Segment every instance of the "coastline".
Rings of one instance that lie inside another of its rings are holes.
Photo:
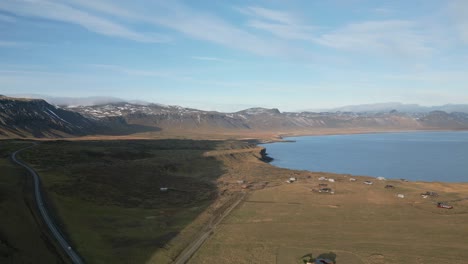
[[[376,178],[380,177],[385,176],[385,179],[392,181],[397,181],[401,180],[414,182],[429,183],[438,183],[461,184],[468,184],[468,179],[460,179],[459,175],[456,172],[455,180],[434,179],[430,180],[419,179],[415,179],[408,175],[407,174],[408,178],[402,177],[390,177],[387,175],[379,175],[375,173],[361,174],[354,172],[333,171],[329,170],[316,170],[305,168],[299,168],[292,166],[279,166],[275,164],[271,164],[271,165],[281,169],[296,170],[302,170],[307,171],[313,173],[331,173],[339,175],[347,175],[355,177],[363,177]],[[305,137],[309,137],[339,135],[355,135],[366,134],[370,135],[375,134],[396,134],[425,133],[450,132],[458,133],[456,132],[468,132],[468,130],[407,130],[403,131],[371,131],[363,132],[363,131],[352,133],[336,133],[316,134],[310,135],[302,134],[290,135],[286,136],[282,135],[281,140],[277,141],[273,141],[258,143],[265,148],[265,153],[271,160],[268,162],[270,163],[275,160],[275,156],[269,156],[270,154],[266,152],[267,149],[268,151],[268,147],[263,145],[278,143],[293,143],[298,141],[296,140],[287,138]]]
[[[372,129],[368,130],[364,129],[355,129],[335,131],[334,129],[330,130],[320,130],[312,132],[308,131],[298,132],[285,133],[277,134],[278,141],[267,142],[269,143],[278,142],[294,142],[294,140],[284,140],[284,138],[296,137],[315,136],[340,135],[345,135],[366,134],[374,134],[397,133],[403,133],[426,132],[468,132],[468,129],[402,129],[404,130],[396,129],[388,129],[378,130]]]

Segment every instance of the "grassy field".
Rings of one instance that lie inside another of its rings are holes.
[[[378,181],[373,185],[366,185],[361,182],[368,178],[358,177],[358,182],[349,182],[349,176],[328,174],[338,181],[328,185],[335,190],[335,194],[322,194],[310,191],[320,183],[317,178],[324,175],[305,172],[297,172],[298,182],[255,191],[250,194],[246,201],[235,210],[226,218],[213,235],[192,258],[191,263],[302,263],[302,257],[308,255],[313,257],[326,256],[338,263],[352,264],[373,263],[468,263],[468,244],[465,240],[468,236],[468,200],[454,201],[458,199],[468,197],[468,184],[418,183],[394,181]],[[451,210],[436,208],[435,201],[451,201],[455,208]],[[440,197],[423,199],[419,194],[426,191],[437,191]],[[385,184],[394,184],[395,189],[384,189]],[[398,198],[396,194],[404,194],[406,198]]]
[[[50,241],[46,230],[41,224],[36,214],[31,185],[31,178],[26,171],[11,162],[9,156],[14,151],[30,144],[26,142],[0,141],[0,230],[0,263],[40,263],[64,263],[53,242]]]
[[[214,157],[204,155],[204,152],[247,147],[249,143],[235,142],[176,140],[125,140],[123,141],[66,141],[44,142],[21,154],[21,158],[33,166],[39,173],[56,217],[78,251],[88,263],[170,263],[182,249],[203,226],[215,209],[213,205],[218,195],[217,179],[225,173],[225,165]],[[161,192],[160,187],[167,187],[169,191]]]
[[[238,192],[248,192],[247,198],[216,228],[214,233],[194,256],[189,263],[302,263],[302,256],[331,258],[337,263],[465,263],[468,258],[468,245],[465,241],[468,234],[468,200],[459,200],[468,196],[468,184],[425,183],[393,181],[375,181],[374,185],[363,185],[363,181],[371,178],[359,177],[357,182],[349,182],[350,176],[281,169],[262,162],[261,148],[248,141],[137,140],[108,141],[60,141],[44,142],[22,154],[22,158],[32,165],[40,174],[56,217],[78,251],[88,263],[170,263],[177,255],[203,228],[207,222],[227,207],[226,202]],[[320,176],[335,178],[336,182],[327,182],[335,191],[334,195],[312,192],[318,185]],[[440,209],[434,204],[438,201],[448,201],[456,207],[451,210]],[[419,194],[428,191],[437,191],[440,197],[423,199]],[[291,184],[284,183],[290,177],[298,177],[298,182]],[[384,189],[385,184],[393,184],[396,189]],[[169,187],[168,192],[161,192],[159,187]],[[405,199],[398,198],[396,194],[405,194]]]

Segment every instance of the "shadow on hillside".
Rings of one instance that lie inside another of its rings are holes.
[[[161,131],[161,128],[157,127],[149,126],[134,124],[121,123],[117,122],[113,122],[112,124],[108,124],[104,126],[101,126],[97,127],[95,132],[93,133],[104,135],[110,135],[114,136],[121,135],[128,135],[137,133],[152,132],[156,132]]]
[[[157,252],[167,255],[166,259],[174,258],[169,242],[198,217],[217,197],[217,187],[213,182],[224,173],[223,164],[214,158],[202,156],[204,152],[216,149],[220,142],[213,141],[170,140],[129,140],[125,141],[87,141],[73,142],[63,141],[45,142],[22,153],[21,157],[39,171],[49,196],[60,209],[58,218],[75,220],[63,223],[66,228],[65,232],[76,245],[78,251],[83,257],[97,263],[145,263]],[[73,240],[76,233],[80,234],[80,241]],[[78,242],[87,241],[85,245]]]

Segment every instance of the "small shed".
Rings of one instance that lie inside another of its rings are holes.
[[[321,188],[317,191],[320,193],[327,193],[334,194],[334,193],[333,189],[326,187],[325,188]]]
[[[405,198],[405,195],[403,194],[398,194],[397,197],[400,198]]]
[[[330,182],[335,182],[335,180],[331,178],[327,180]]]
[[[321,181],[325,181],[328,179],[325,177],[321,177],[317,179]]]
[[[371,185],[374,183],[371,181],[364,181],[364,184]]]
[[[349,181],[354,182],[357,180],[354,178],[349,178]]]
[[[377,177],[377,180],[382,180],[380,181],[386,180],[385,177]]]

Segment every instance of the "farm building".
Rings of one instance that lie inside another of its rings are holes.
[[[443,202],[438,202],[437,205],[438,208],[449,209],[453,209],[453,206],[447,204]]]

